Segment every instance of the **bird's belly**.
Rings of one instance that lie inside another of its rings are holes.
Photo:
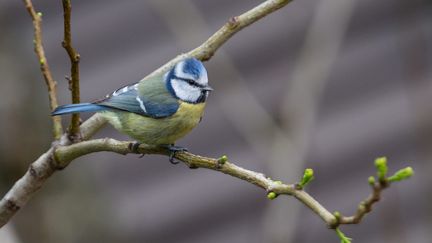
[[[104,112],[104,115],[115,128],[120,131],[141,142],[149,144],[174,144],[176,140],[177,140],[189,133],[199,122],[203,113],[205,107],[205,103],[196,104],[192,104],[181,102],[179,109],[175,114],[169,117],[157,119],[143,116],[134,113],[119,111],[121,112]]]

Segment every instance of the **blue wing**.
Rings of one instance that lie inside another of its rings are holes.
[[[138,83],[118,89],[101,101],[93,102],[98,105],[109,108],[117,109],[155,118],[162,118],[171,116],[178,110],[179,104],[175,98],[165,89],[158,88],[154,89],[153,85],[146,87],[145,82],[141,83]],[[145,91],[147,87],[147,92],[140,92],[143,88]],[[150,84],[155,82],[149,82]]]

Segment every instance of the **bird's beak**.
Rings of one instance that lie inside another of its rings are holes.
[[[215,90],[211,87],[207,85],[208,86],[203,87],[202,89],[205,91],[211,91]]]

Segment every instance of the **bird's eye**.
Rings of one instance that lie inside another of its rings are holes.
[[[196,84],[194,83],[196,82],[190,79],[186,79],[185,81],[189,84],[192,85]]]

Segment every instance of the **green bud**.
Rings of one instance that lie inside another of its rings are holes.
[[[44,65],[45,64],[45,60],[42,58],[39,60],[41,65]]]
[[[221,164],[221,165],[226,163],[228,159],[229,158],[225,155],[224,155],[220,157],[217,162],[219,163],[217,164]]]
[[[339,242],[344,243],[351,243],[352,241],[352,239],[346,236],[345,235],[339,228],[336,228],[335,230],[337,234],[341,241]]]
[[[388,178],[388,181],[392,182],[404,180],[410,177],[414,174],[412,167],[407,167],[405,168],[400,170],[395,173],[395,174]]]
[[[270,192],[267,194],[267,198],[271,200],[275,199],[278,195],[274,192]]]
[[[43,16],[42,12],[37,12],[37,14],[40,18],[41,17]]]
[[[314,173],[312,169],[310,168],[306,168],[308,169],[305,169],[303,177],[300,183],[299,182],[299,186],[303,188],[305,186],[311,181],[314,179]]]
[[[372,176],[371,175],[368,179],[368,181],[369,185],[374,186],[375,184],[375,178]]]
[[[312,178],[314,171],[313,173],[313,169],[309,168],[307,168],[306,170],[305,168],[304,176],[306,176],[310,178],[311,176]]]
[[[378,178],[380,181],[384,181],[388,171],[387,160],[387,158],[385,157],[380,157],[375,160],[375,167],[377,168],[377,172]]]
[[[284,183],[281,181],[274,181],[274,183],[280,185]]]
[[[336,218],[338,221],[339,221],[341,217],[341,213],[339,211],[335,211],[333,214]]]

